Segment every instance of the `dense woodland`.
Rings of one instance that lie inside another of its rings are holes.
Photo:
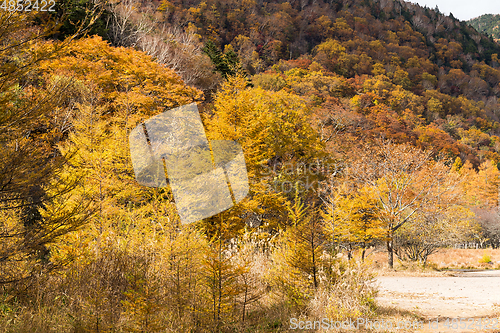
[[[496,42],[500,39],[500,15],[486,14],[472,19],[467,22],[477,30],[477,31],[482,32],[488,35],[493,37]]]
[[[119,1],[58,0],[55,12],[20,12],[0,9],[0,330],[11,332],[287,332],[291,317],[336,319],[377,316],[376,291],[369,283],[373,276],[369,254],[375,249],[387,252],[387,266],[392,269],[397,261],[427,265],[428,256],[441,248],[468,241],[495,248],[500,247],[500,218],[498,211],[500,152],[500,46],[490,37],[451,16],[400,0],[186,1]],[[137,184],[130,159],[129,132],[153,115],[194,102],[198,103],[208,139],[237,140],[244,152],[250,186],[249,196],[227,211],[191,224],[181,224],[170,187],[152,188]]]

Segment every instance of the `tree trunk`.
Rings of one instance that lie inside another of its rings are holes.
[[[245,277],[243,275],[243,277],[245,284],[244,302],[243,303],[242,320],[243,324],[245,321],[246,307],[247,301],[248,289],[248,285]]]
[[[311,242],[312,256],[312,260],[313,278],[314,288],[317,289],[318,287],[317,277],[316,266],[315,253],[314,234],[315,230],[311,230]]]
[[[387,242],[388,260],[388,264],[389,268],[393,269],[393,261],[394,257],[393,250],[393,242],[392,240],[388,240]]]

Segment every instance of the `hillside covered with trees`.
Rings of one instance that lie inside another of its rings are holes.
[[[500,184],[500,44],[461,21],[428,8],[397,0],[296,0],[292,1],[224,0],[121,1],[57,0],[53,12],[0,9],[0,203],[0,331],[13,332],[268,332],[288,331],[290,318],[343,320],[360,317],[374,318],[382,313],[374,300],[376,291],[368,282],[374,277],[367,258],[374,247],[387,252],[387,266],[392,270],[396,260],[426,265],[429,255],[444,247],[466,242],[499,248],[498,188]],[[130,155],[129,133],[151,117],[189,103],[198,103],[208,139],[238,141],[244,153],[250,189],[247,197],[228,210],[191,224],[181,224],[171,186],[147,187],[137,183]]]
[[[500,38],[500,15],[486,14],[472,19],[467,22],[478,31],[486,34],[493,37],[497,42]]]
[[[287,87],[305,97],[310,94],[317,96],[314,107],[321,108],[327,97],[368,99],[360,108],[368,107],[375,98],[387,107],[388,112],[409,112],[416,117],[413,121],[404,123],[393,116],[392,132],[368,119],[372,132],[385,134],[389,138],[400,137],[398,141],[422,147],[429,147],[471,162],[476,168],[485,159],[500,161],[494,147],[498,136],[497,100],[499,79],[498,64],[499,45],[489,37],[476,31],[465,23],[407,2],[391,1],[319,1],[271,2],[267,3],[214,1],[162,2],[153,7],[149,2],[141,8],[121,4],[115,11],[123,13],[122,36],[112,29],[100,35],[114,44],[137,47],[178,71],[188,83],[194,83],[198,75],[206,80],[194,85],[205,91],[210,90],[214,81],[201,74],[206,66],[201,68],[204,46],[209,48],[207,53],[215,63],[216,69],[223,77],[236,71],[250,75],[275,76],[284,79],[290,69],[304,70],[309,73],[320,72],[322,76],[345,82],[322,97],[316,93]],[[166,37],[177,41],[171,45],[163,42]],[[154,20],[145,18],[155,12]],[[191,60],[196,54],[200,57],[199,61]],[[383,91],[391,91],[392,97]]]

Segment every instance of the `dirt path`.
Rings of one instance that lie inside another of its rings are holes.
[[[377,282],[380,292],[377,300],[381,305],[391,306],[417,313],[426,318],[426,322],[438,320],[441,324],[438,328],[429,329],[427,325],[420,332],[500,332],[500,322],[495,329],[479,328],[469,324],[472,329],[448,328],[444,327],[444,323],[447,318],[466,318],[485,319],[499,313],[500,307],[500,271],[477,271],[475,272],[455,272],[455,276],[425,277],[399,276],[382,276],[377,278]]]

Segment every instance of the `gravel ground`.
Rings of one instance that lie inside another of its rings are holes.
[[[437,320],[442,323],[448,318],[483,318],[497,316],[500,312],[500,271],[476,271],[472,272],[460,271],[454,272],[452,276],[447,276],[435,277],[385,276],[378,277],[376,281],[380,291],[377,300],[381,305],[391,306],[421,314],[427,320]],[[420,330],[425,332],[500,332],[500,322],[497,329],[447,329],[441,326],[431,330]]]

